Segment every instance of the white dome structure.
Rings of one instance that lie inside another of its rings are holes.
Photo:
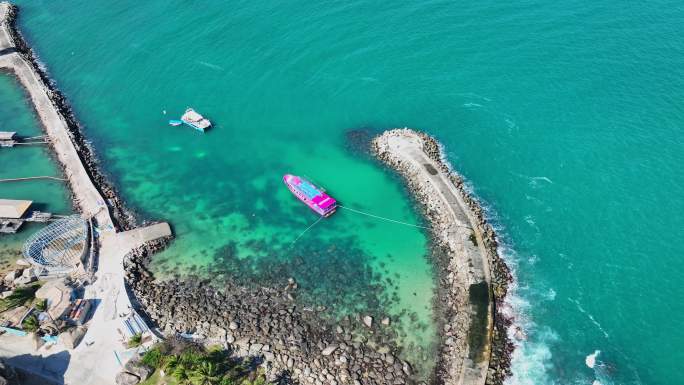
[[[76,214],[54,222],[31,236],[24,244],[23,253],[27,260],[38,268],[47,270],[47,274],[53,274],[68,273],[82,263],[83,257],[87,251],[88,239],[88,222]]]

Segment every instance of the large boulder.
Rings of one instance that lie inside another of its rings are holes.
[[[17,259],[15,263],[20,266],[26,267],[30,267],[31,265],[30,263],[25,260],[20,258],[21,259]]]
[[[77,327],[63,333],[61,333],[59,338],[63,345],[69,349],[74,349],[80,343],[84,336],[86,332],[86,328],[82,327]]]
[[[323,349],[321,353],[324,356],[328,356],[332,354],[338,347],[337,345],[333,344],[332,344]]]
[[[34,268],[28,268],[24,269],[21,275],[22,275],[22,277],[30,278],[31,277],[37,277],[37,275]]]
[[[34,276],[30,276],[28,277],[22,276],[14,280],[14,284],[18,286],[22,285],[26,285],[30,283],[34,282],[38,279]]]
[[[365,316],[364,315],[363,320],[364,325],[368,327],[369,328],[371,328],[373,323],[373,317],[371,316]]]
[[[22,273],[19,277],[14,280],[14,284],[17,285],[24,285],[37,281],[37,276],[33,268],[26,268],[28,269],[24,269]]]
[[[4,281],[10,284],[14,282],[14,280],[21,276],[22,272],[21,268],[17,270],[13,270],[7,273],[4,277]]]
[[[124,369],[128,372],[138,377],[140,381],[144,381],[150,377],[155,369],[137,360],[130,360],[125,364]]]
[[[123,371],[124,372],[120,372],[116,375],[115,380],[117,385],[135,385],[141,382],[140,378],[133,374]]]

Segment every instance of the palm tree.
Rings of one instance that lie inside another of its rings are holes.
[[[165,372],[169,373],[173,372],[178,365],[179,363],[178,356],[174,355],[170,355],[165,359],[162,367]]]
[[[221,380],[221,377],[216,365],[214,363],[207,361],[203,361],[198,365],[197,365],[191,373],[189,378],[192,385],[218,385]]]
[[[183,364],[179,363],[179,364],[175,366],[172,373],[171,373],[173,377],[174,378],[181,384],[185,384],[189,378],[188,373],[188,368],[186,368]]]
[[[166,359],[163,366],[164,371],[169,374],[174,378],[181,384],[188,380],[188,368],[184,362],[178,356],[174,355],[169,355]]]
[[[130,338],[128,342],[128,347],[131,348],[137,347],[141,345],[142,341],[142,335],[141,333],[137,333]]]
[[[238,384],[234,378],[228,376],[224,376],[219,383],[219,385],[238,385]]]

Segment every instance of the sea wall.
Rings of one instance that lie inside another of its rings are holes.
[[[51,106],[39,106],[34,101],[33,105],[41,119],[45,123],[44,116],[48,109],[54,109],[67,128],[69,138],[89,179],[103,198],[114,226],[120,231],[132,229],[136,226],[136,219],[132,212],[125,207],[124,203],[111,183],[99,166],[99,162],[92,147],[83,134],[83,128],[75,117],[67,100],[48,75],[46,70],[31,47],[27,44],[17,26],[18,9],[15,5],[3,2],[2,7],[6,9],[2,26],[0,46],[4,47],[0,52],[0,57],[3,63],[0,69],[8,71],[19,78],[20,82],[31,92],[30,86],[34,85],[42,89],[49,99]],[[74,207],[79,211],[83,211],[83,201],[76,193],[71,171],[65,167],[65,161],[58,162],[63,172],[70,180],[70,190]],[[52,153],[59,158],[55,143],[51,143]],[[28,66],[30,74],[20,73],[25,70],[24,65]],[[47,128],[44,123],[43,128],[48,132]],[[28,84],[27,79],[33,82]]]
[[[356,319],[346,318],[335,324],[324,321],[319,313],[325,309],[301,307],[296,301],[298,286],[293,279],[286,280],[280,288],[257,287],[253,288],[241,287],[230,282],[220,287],[211,286],[209,282],[194,278],[166,281],[156,280],[148,268],[149,256],[165,246],[165,241],[155,241],[135,250],[127,256],[124,262],[127,286],[140,310],[165,335],[189,334],[207,344],[220,344],[232,350],[239,356],[261,356],[266,363],[267,373],[271,379],[287,377],[303,385],[363,384],[368,385],[413,384],[411,365],[397,357],[397,351],[391,342],[380,339],[383,323],[372,319]]]
[[[510,271],[498,253],[498,245],[495,232],[486,219],[484,211],[476,198],[469,193],[461,177],[449,167],[439,144],[435,139],[424,133],[407,129],[396,129],[384,133],[373,140],[372,153],[380,160],[404,178],[413,196],[418,203],[431,226],[432,254],[439,273],[438,298],[436,305],[440,318],[442,332],[441,355],[439,359],[436,377],[443,384],[483,383],[490,384],[502,384],[505,378],[510,375],[510,355],[514,347],[507,337],[507,328],[510,323],[499,311],[512,278]],[[457,199],[453,200],[431,181],[440,174],[464,204],[469,226],[473,226],[471,235],[467,235],[464,223],[455,224],[456,216],[450,214],[446,206],[461,206]],[[486,255],[484,278],[479,277],[471,261],[464,257],[477,248]],[[479,350],[485,357],[479,358],[473,354],[474,345],[485,343]],[[489,309],[489,317],[483,317],[487,297],[492,300]],[[487,331],[486,336],[478,336],[472,332],[478,328]],[[484,360],[486,366],[478,370],[478,360]],[[396,144],[405,141],[405,147]]]

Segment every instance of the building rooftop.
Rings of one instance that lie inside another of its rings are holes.
[[[17,219],[22,217],[31,205],[33,201],[27,200],[20,200],[0,199],[0,218],[6,218]]]
[[[16,132],[10,132],[0,131],[0,140],[13,140],[16,134]]]
[[[35,297],[47,300],[48,310],[47,310],[54,321],[62,316],[70,305],[71,295],[74,290],[66,285],[63,280],[54,280],[48,282],[35,292]]]
[[[35,266],[41,269],[47,269],[47,274],[57,274],[68,273],[81,264],[83,257],[87,251],[88,233],[88,223],[78,215],[73,215],[54,222],[35,233],[26,240],[23,249],[23,253],[27,260]]]

